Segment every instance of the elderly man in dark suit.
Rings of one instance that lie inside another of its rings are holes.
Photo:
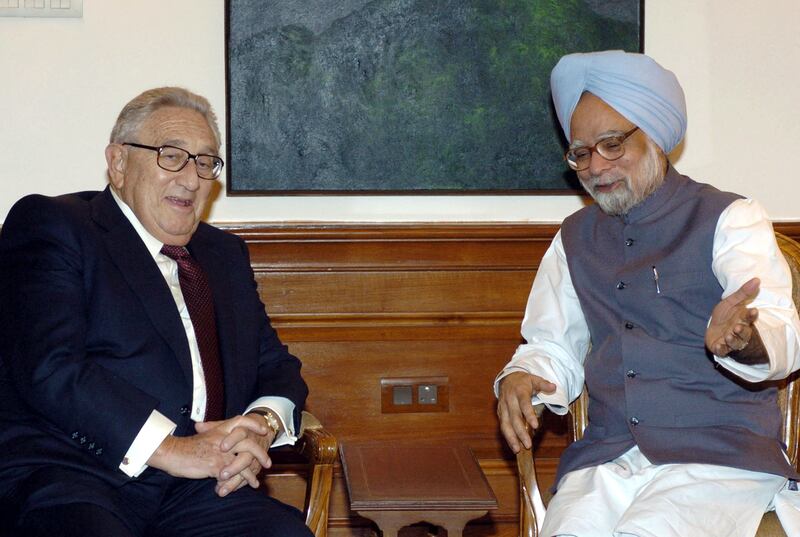
[[[24,535],[138,536],[309,535],[298,510],[275,501],[258,489],[257,472],[270,465],[269,447],[293,442],[307,388],[300,375],[300,362],[279,342],[257,293],[246,246],[241,240],[199,221],[223,164],[216,118],[206,99],[180,88],[158,88],[137,96],[122,110],[105,151],[110,185],[104,191],[75,193],[56,197],[28,196],[12,207],[0,237],[0,500],[16,514],[15,530]]]

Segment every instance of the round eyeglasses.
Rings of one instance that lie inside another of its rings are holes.
[[[213,180],[218,178],[224,165],[223,159],[215,155],[201,154],[193,154],[183,149],[169,145],[163,145],[158,147],[135,143],[128,142],[124,142],[120,145],[125,145],[137,148],[150,150],[157,153],[157,165],[161,168],[168,171],[177,172],[183,169],[188,163],[190,159],[194,159],[197,174],[201,179]]]
[[[566,152],[565,158],[570,168],[576,171],[582,171],[589,168],[593,152],[595,151],[607,161],[612,161],[621,158],[625,153],[624,141],[640,128],[636,126],[634,128],[620,135],[608,137],[589,147],[584,146],[572,148]]]

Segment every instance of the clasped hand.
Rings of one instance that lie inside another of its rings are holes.
[[[161,469],[173,476],[193,479],[214,478],[218,481],[214,491],[220,496],[225,496],[247,484],[256,489],[259,485],[257,477],[262,468],[269,468],[272,464],[267,452],[274,438],[274,433],[260,416],[250,415],[240,416],[220,421],[198,422],[195,426],[197,435],[185,437],[168,436],[164,441],[148,463],[152,466]]]

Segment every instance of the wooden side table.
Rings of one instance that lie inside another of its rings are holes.
[[[431,523],[446,529],[449,537],[460,537],[467,522],[497,508],[497,501],[472,452],[462,444],[404,440],[391,442],[385,441],[343,443],[340,451],[352,510],[376,523],[385,537],[396,537],[400,528],[419,522]]]

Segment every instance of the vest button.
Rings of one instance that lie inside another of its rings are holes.
[[[630,322],[626,322],[624,326],[625,326],[626,329],[630,330],[634,328],[634,324]]]
[[[180,414],[185,416],[190,414],[190,408],[188,405],[184,405],[179,409]]]
[[[635,241],[634,240],[634,239],[629,238],[625,240],[625,245],[629,247],[633,245]]]
[[[639,424],[639,422],[638,418],[634,417],[631,417],[629,421],[631,425],[635,426]]]
[[[635,370],[631,369],[626,372],[626,376],[629,378],[634,378],[637,376],[637,372]]]
[[[621,281],[617,283],[616,288],[619,290],[621,290],[625,288],[626,286],[627,285],[623,282]]]

